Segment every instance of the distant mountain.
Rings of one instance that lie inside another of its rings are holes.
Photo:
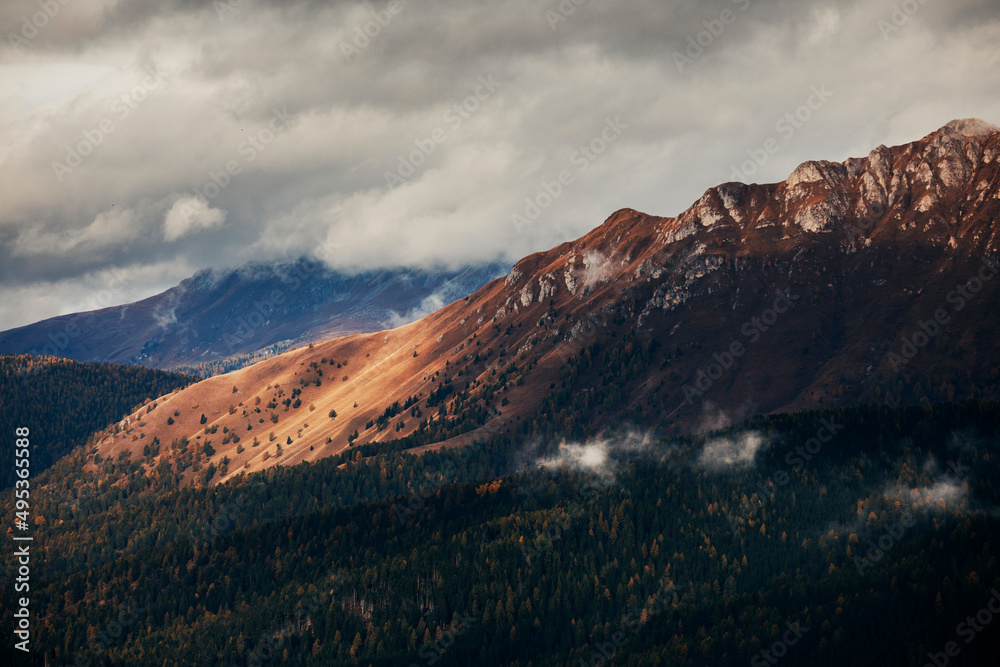
[[[411,321],[470,293],[509,269],[509,265],[491,264],[451,271],[408,269],[379,270],[350,275],[334,272],[315,260],[303,259],[291,264],[248,264],[230,272],[203,271],[160,294],[131,304],[53,318],[0,333],[0,354],[45,354],[81,361],[100,361],[147,366],[153,368],[204,367],[234,356],[286,349],[289,345],[327,339],[351,333],[375,331]]]
[[[278,356],[246,369],[198,383],[160,402],[161,418],[122,422],[122,435],[109,434],[99,445],[103,457],[135,449],[142,438],[196,440],[211,426],[231,434],[214,447],[229,458],[231,474],[333,455],[350,446],[410,436],[409,445],[431,445],[477,429],[525,429],[523,421],[540,410],[566,435],[579,435],[624,421],[688,433],[749,415],[877,402],[897,404],[1000,396],[1000,318],[997,265],[1000,246],[1000,129],[980,121],[955,121],[921,140],[897,148],[878,147],[867,158],[803,163],[784,183],[765,185],[724,184],[713,188],[680,217],[660,218],[625,209],[579,240],[522,259],[506,276],[410,325],[379,333],[348,336]],[[236,434],[268,446],[238,448]]]

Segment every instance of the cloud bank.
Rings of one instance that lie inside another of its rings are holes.
[[[511,261],[581,235],[624,206],[668,216],[683,211],[709,187],[735,177],[761,182],[782,180],[804,159],[844,159],[877,146],[914,140],[955,118],[973,116],[1000,123],[1000,9],[990,0],[925,3],[914,14],[894,17],[891,3],[746,0],[579,5],[540,0],[420,3],[344,2],[73,0],[41,21],[36,0],[14,0],[0,6],[0,24],[9,27],[0,58],[0,329],[83,308],[88,297],[109,287],[96,276],[128,270],[141,277],[133,288],[144,297],[201,269],[297,257],[325,244],[338,250],[328,261],[338,270],[407,266],[453,266],[496,259]],[[770,138],[779,147],[761,164],[746,164]],[[530,222],[516,227],[511,219],[528,211]]]

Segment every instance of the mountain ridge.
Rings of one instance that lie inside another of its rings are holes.
[[[130,304],[56,317],[0,333],[0,350],[10,354],[37,353],[83,361],[104,361],[161,368],[185,367],[276,349],[363,331],[374,331],[469,293],[508,268],[497,263],[453,270],[394,269],[370,271],[349,275],[333,271],[317,260],[302,258],[292,263],[249,263],[232,270],[204,270],[161,293]]]
[[[658,217],[622,208],[580,239],[520,259],[506,276],[410,325],[376,334],[352,335],[290,352],[238,372],[204,381],[159,402],[179,419],[137,429],[134,414],[120,437],[109,436],[98,445],[102,455],[133,451],[149,435],[163,443],[204,441],[213,425],[235,434],[253,433],[259,445],[236,452],[236,441],[225,442],[230,475],[336,454],[353,445],[420,435],[415,444],[465,443],[484,429],[507,430],[545,403],[569,425],[585,418],[593,429],[627,420],[682,433],[752,415],[871,402],[919,402],[933,398],[987,398],[998,395],[1000,350],[991,333],[1000,323],[994,308],[999,281],[984,282],[973,306],[963,313],[947,301],[957,282],[970,277],[997,254],[1000,205],[1000,136],[978,121],[956,121],[917,141],[842,162],[804,162],[782,183],[768,185],[728,183],[711,188],[691,207],[676,217]],[[947,305],[954,321],[929,340],[902,370],[886,361],[900,350],[899,341]],[[782,292],[794,306],[781,315],[771,306]],[[204,411],[206,406],[207,427],[191,421]],[[956,337],[957,347],[946,350],[941,341]]]

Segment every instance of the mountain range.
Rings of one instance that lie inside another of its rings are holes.
[[[676,217],[659,217],[624,208],[582,238],[521,259],[505,276],[415,322],[386,331],[353,334],[295,350],[165,396],[103,433],[91,457],[141,456],[145,445],[209,441],[228,463],[213,482],[246,472],[322,458],[355,447],[400,439],[422,448],[465,444],[490,432],[508,432],[540,410],[570,432],[581,423],[591,432],[629,422],[681,435],[752,416],[872,402],[899,404],[997,398],[1000,387],[1000,310],[996,309],[1000,198],[1000,129],[982,121],[960,119],[909,145],[876,147],[867,157],[802,163],[784,182],[771,185],[728,183],[709,189],[694,205]],[[183,445],[146,458],[148,471],[167,461],[189,482],[195,473],[176,468]]]
[[[298,330],[301,345],[281,352],[281,345],[198,365],[206,379],[156,369],[25,355],[0,358],[2,417],[20,445],[4,449],[15,490],[0,501],[0,514],[21,555],[0,572],[0,623],[31,639],[29,656],[7,643],[4,664],[207,665],[729,665],[992,665],[1000,647],[992,600],[999,598],[1000,398],[997,294],[1000,128],[969,119],[953,122],[917,141],[841,162],[805,162],[782,184],[720,184],[675,218],[621,209],[584,237],[523,259],[460,296],[436,279],[407,292],[413,274],[373,285],[356,281],[316,297],[326,269],[266,267],[189,282],[174,302],[162,298],[144,306],[139,331],[114,334],[137,344],[156,330],[162,343],[140,361],[170,364],[204,348],[223,355],[224,335],[257,311],[271,342]],[[371,326],[382,317],[396,328],[336,336],[335,326]],[[228,325],[213,329],[194,303]],[[269,296],[275,306],[267,315],[254,305]],[[182,344],[181,323],[199,331]],[[339,310],[324,302],[344,293]]]
[[[51,318],[26,326],[0,332],[0,352],[8,354],[42,354],[86,362],[101,361],[163,369],[182,369],[202,374],[237,368],[248,362],[294,346],[352,333],[375,331],[408,322],[470,293],[510,267],[499,263],[449,270],[403,268],[375,270],[352,274],[341,273],[310,257],[289,263],[251,263],[234,270],[204,270],[167,291],[135,303]]]

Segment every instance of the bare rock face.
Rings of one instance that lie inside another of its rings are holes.
[[[950,122],[937,132],[938,137],[945,137],[958,139],[960,140],[969,138],[977,140],[988,140],[1000,132],[1000,127],[989,123],[979,119],[958,119]]]
[[[591,312],[615,312],[635,330],[670,345],[705,345],[718,337],[720,325],[727,336],[739,339],[739,312],[749,319],[765,293],[797,285],[816,305],[815,322],[760,346],[775,358],[788,357],[788,349],[814,356],[817,346],[802,341],[827,341],[814,369],[804,372],[801,358],[788,364],[784,372],[800,379],[789,384],[775,377],[776,368],[747,368],[769,379],[752,390],[754,402],[773,410],[785,405],[810,406],[822,392],[810,386],[839,369],[857,376],[856,368],[870,369],[870,381],[887,381],[897,372],[883,363],[896,336],[921,314],[913,302],[928,299],[925,308],[933,312],[980,259],[997,257],[1000,207],[1000,129],[980,120],[957,120],[911,144],[894,147],[878,146],[866,156],[839,162],[807,161],[780,184],[727,183],[709,189],[694,205],[674,218],[656,218],[628,209],[616,212],[599,228],[565,248],[532,256],[531,267],[545,296],[537,300],[568,311],[568,331],[578,331]],[[567,292],[548,292],[549,275],[561,275]],[[716,398],[723,403],[742,392],[731,386]],[[886,307],[908,314],[887,323]],[[527,315],[506,310],[500,320]],[[728,341],[720,339],[713,345],[725,351]],[[958,363],[946,374],[960,372]]]

